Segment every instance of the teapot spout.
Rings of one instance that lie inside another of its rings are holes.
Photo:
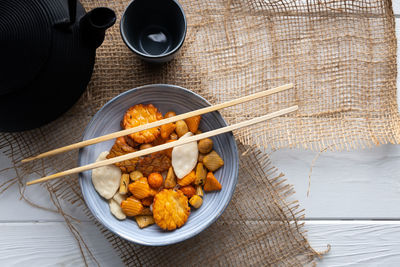
[[[105,32],[109,27],[113,26],[116,21],[116,14],[112,9],[104,7],[99,7],[92,10],[82,17],[79,23],[80,29],[82,33],[82,36],[87,44],[96,48],[100,46],[104,40]]]

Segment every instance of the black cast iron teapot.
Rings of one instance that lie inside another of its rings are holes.
[[[79,2],[75,0],[0,0],[0,131],[19,131],[35,128],[54,120],[72,106],[78,99],[85,89],[90,79],[94,65],[96,48],[103,42],[106,29],[112,26],[116,20],[115,14],[111,9],[102,7],[94,9],[87,13]]]

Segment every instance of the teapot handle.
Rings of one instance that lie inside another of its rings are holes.
[[[63,18],[62,20],[58,21],[55,23],[55,27],[62,30],[70,30],[70,26],[74,24],[76,19],[77,1],[78,0],[67,0],[69,18]]]

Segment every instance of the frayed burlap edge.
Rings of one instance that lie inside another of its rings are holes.
[[[195,266],[199,265],[214,266],[220,266],[228,263],[232,266],[302,266],[316,263],[316,259],[321,259],[323,254],[329,250],[320,253],[315,251],[309,244],[305,236],[304,223],[299,221],[304,219],[304,210],[300,208],[298,200],[288,201],[294,192],[293,187],[287,184],[284,175],[272,166],[268,154],[262,152],[254,146],[246,146],[239,143],[240,159],[240,170],[238,187],[234,195],[232,202],[220,219],[207,229],[196,237],[172,246],[155,248],[139,246],[128,242],[120,238],[106,229],[93,217],[83,200],[75,176],[40,185],[49,192],[49,197],[55,209],[39,206],[24,195],[26,179],[25,175],[34,173],[39,176],[45,175],[45,170],[38,171],[26,170],[21,166],[20,157],[16,157],[18,149],[8,142],[10,138],[4,138],[0,144],[0,148],[12,161],[16,176],[0,186],[1,193],[9,186],[18,183],[21,199],[34,207],[60,213],[63,217],[68,228],[76,240],[85,265],[94,264],[102,266],[93,255],[79,231],[79,221],[63,211],[60,199],[66,200],[70,204],[83,210],[87,217],[94,222],[101,232],[110,242],[127,266],[152,266],[156,264],[163,266]],[[241,199],[237,200],[235,196],[252,193],[241,190],[251,183],[258,187],[263,186],[261,191],[265,192],[266,198],[272,203],[267,206],[269,210],[259,211],[260,218],[244,219],[240,222],[230,216],[235,213],[240,214]],[[220,242],[221,246],[217,253],[208,252],[206,257],[198,252],[211,243]],[[239,230],[255,236],[245,239],[237,238],[233,243],[229,236]],[[255,251],[246,251],[252,257],[234,257],[240,251],[253,246]],[[171,260],[170,255],[180,253],[183,249],[188,251],[186,257],[178,257]],[[263,230],[254,230],[249,225],[258,223]],[[219,235],[217,240],[209,237],[221,232],[226,230],[226,234]],[[263,249],[259,248],[266,245],[270,247]],[[230,225],[232,229],[226,228],[226,225]],[[188,258],[195,262],[188,262]],[[263,219],[265,213],[268,217]],[[147,257],[153,255],[151,260]],[[274,235],[278,234],[279,238]]]

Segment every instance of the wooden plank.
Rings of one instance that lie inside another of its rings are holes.
[[[271,156],[274,165],[286,175],[289,183],[293,184],[296,191],[294,198],[298,199],[302,207],[306,209],[306,218],[311,219],[353,219],[357,218],[370,219],[388,218],[395,219],[400,219],[400,179],[400,169],[398,165],[400,158],[400,146],[386,145],[367,150],[348,152],[323,152],[315,163],[311,179],[311,194],[307,198],[308,180],[308,175],[312,161],[317,153],[308,151],[284,149],[273,152]],[[62,217],[58,214],[43,211],[32,207],[19,199],[19,193],[16,185],[0,195],[0,221],[63,221]],[[41,186],[29,187],[26,195],[32,200],[48,207],[53,208],[49,201],[48,194]],[[78,209],[72,209],[66,203],[63,207],[80,220],[87,220],[86,216]],[[1,179],[11,176],[5,175]]]
[[[20,195],[18,185],[16,183],[0,195],[0,222],[23,221],[65,221],[60,214],[54,212],[50,212],[30,206],[25,200],[20,199]],[[26,197],[36,204],[55,210],[55,209],[49,198],[49,194],[46,189],[41,186],[28,187],[25,192]],[[71,207],[68,203],[64,203],[63,207],[64,211],[78,219],[84,221],[88,221],[87,216],[78,208]],[[0,169],[8,168],[12,166],[11,162],[7,157],[0,153]],[[0,184],[15,176],[14,170],[9,170],[0,174]],[[3,187],[0,190],[1,191]]]
[[[0,266],[84,266],[84,262],[82,258],[76,241],[63,223],[57,222],[51,222],[47,223],[0,223]],[[101,266],[123,266],[119,258],[116,254],[111,246],[92,223],[85,222],[78,226],[87,243],[95,257]],[[88,257],[90,266],[96,266],[95,262]]]
[[[325,255],[321,261],[318,261],[318,267],[330,267],[361,266],[365,267],[372,266],[376,266],[395,267],[400,266],[400,222],[386,221],[314,221],[308,222],[307,220],[305,228],[308,229],[308,237],[311,244],[316,251],[321,251],[326,250],[328,242],[331,246],[331,251]]]
[[[328,242],[331,246],[331,251],[323,257],[323,261],[319,261],[319,267],[331,266],[400,266],[400,222],[382,221],[306,221],[307,234],[312,246],[319,251],[325,250]],[[56,222],[52,223],[0,223],[0,247],[0,265],[5,266],[24,266],[28,265],[43,266],[79,266],[83,265],[76,242],[62,223]],[[89,223],[84,223],[81,227],[90,248],[102,266],[122,266],[121,262],[108,243],[100,236],[95,227]]]
[[[395,15],[396,16],[400,16],[400,1],[396,0],[392,0],[392,5],[393,11]]]
[[[370,149],[347,152],[323,152],[316,161],[312,171],[310,193],[307,198],[308,182],[308,176],[312,162],[317,153],[308,151],[282,149],[271,153],[272,164],[284,173],[289,183],[293,185],[296,192],[293,198],[298,199],[301,207],[306,209],[306,218],[311,219],[400,219],[400,170],[399,166],[400,158],[400,146],[390,145],[385,145]]]

